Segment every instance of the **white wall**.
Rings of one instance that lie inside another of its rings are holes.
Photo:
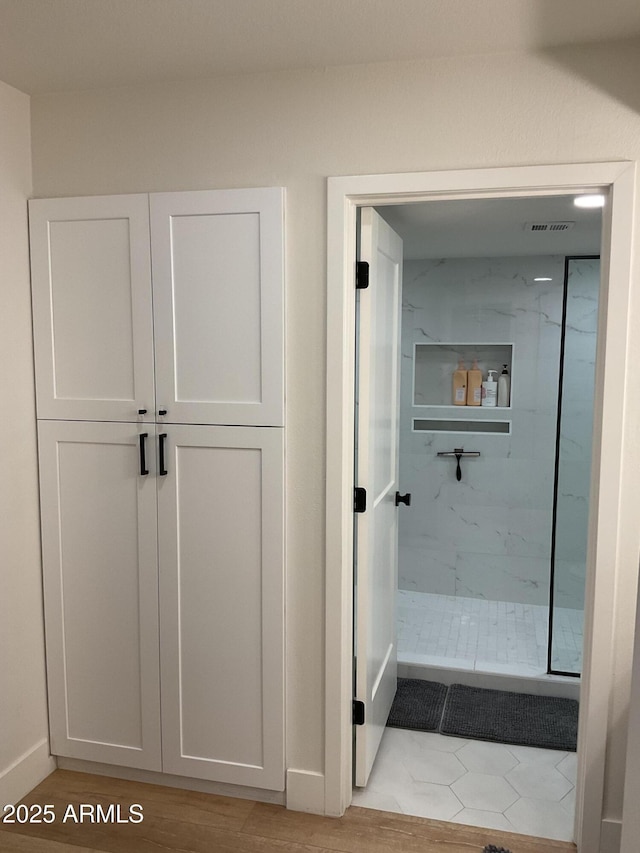
[[[23,795],[54,768],[48,756],[48,735],[46,711],[35,428],[26,199],[31,195],[30,121],[28,97],[10,87],[0,83],[0,351],[2,406],[0,421],[0,455],[2,459],[2,484],[0,498],[0,803],[11,802]]]
[[[637,43],[553,53],[547,56],[506,55],[243,76],[178,85],[43,96],[32,100],[34,188],[38,196],[270,185],[287,186],[288,576],[287,580],[288,704],[287,756],[290,767],[323,772],[324,464],[326,176],[619,159],[640,159],[640,90],[630,82],[640,80],[640,51]],[[616,618],[615,690],[611,698],[611,718],[606,787],[606,814],[613,820],[620,818],[637,566],[638,533],[631,482],[621,484],[630,497],[626,515],[621,520],[623,541]],[[628,413],[626,459],[630,472],[639,464],[636,411]]]

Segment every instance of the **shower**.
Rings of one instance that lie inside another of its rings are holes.
[[[413,496],[410,510],[399,516],[398,655],[400,674],[528,691],[526,679],[544,682],[548,692],[577,698],[581,665],[594,380],[599,282],[599,213],[590,211],[589,236],[555,233],[533,253],[535,230],[522,228],[527,244],[477,256],[434,256],[438,242],[430,241],[429,257],[419,257],[419,247],[405,253],[403,277],[402,354],[400,405],[400,485]],[[482,372],[508,370],[512,384],[508,407],[452,406],[451,377],[460,360],[469,369],[475,360]],[[402,213],[389,207],[383,215],[402,234]],[[567,224],[570,200],[537,200],[566,206],[556,218]],[[499,200],[503,214],[516,200]],[[540,218],[534,208],[524,224]],[[574,231],[572,221],[562,231]]]

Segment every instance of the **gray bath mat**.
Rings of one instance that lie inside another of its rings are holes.
[[[388,726],[400,728],[427,731],[436,731],[439,727],[448,687],[442,684],[418,679],[405,679],[399,678],[396,695],[387,722]]]
[[[471,687],[454,683],[449,689],[440,729],[443,734],[535,747],[575,751],[577,743],[578,702],[570,699],[525,694]]]

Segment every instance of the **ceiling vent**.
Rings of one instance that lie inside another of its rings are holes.
[[[535,222],[528,222],[524,224],[524,230],[527,232],[543,233],[564,232],[572,230],[576,224],[575,221],[539,221]]]

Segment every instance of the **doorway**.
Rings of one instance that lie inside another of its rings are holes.
[[[355,217],[357,206],[441,199],[547,195],[600,190],[610,191],[610,205],[605,211],[605,249],[603,256],[606,308],[600,339],[607,342],[605,363],[603,346],[599,349],[596,388],[597,417],[589,548],[587,564],[585,689],[581,709],[576,832],[581,851],[595,851],[600,832],[607,709],[591,698],[589,686],[597,678],[599,690],[607,696],[610,684],[611,604],[615,579],[597,568],[616,564],[618,541],[605,531],[615,531],[620,497],[621,399],[616,399],[616,375],[624,375],[630,256],[630,231],[623,227],[611,231],[611,221],[630,222],[633,197],[633,166],[623,163],[401,175],[371,176],[331,179],[329,183],[328,400],[327,495],[327,636],[325,809],[328,814],[341,814],[349,803],[351,786],[351,655],[352,607],[351,580],[353,485],[353,415],[349,408],[353,399],[354,358],[351,331],[354,327],[353,276],[355,261]],[[600,445],[618,449],[605,467],[600,463]],[[597,594],[598,610],[593,607]]]
[[[412,695],[408,720],[395,719],[383,734],[381,752],[366,783],[357,746],[354,804],[572,841],[576,735],[555,741],[552,721],[565,711],[575,714],[579,685],[587,530],[601,222],[600,210],[575,207],[574,196],[443,201],[362,209],[360,257],[371,257],[366,231],[370,217],[379,215],[404,242],[399,420],[399,490],[410,493],[410,506],[387,504],[399,526],[397,657],[402,697],[410,686],[407,678],[430,684],[470,686],[462,702],[462,732],[469,720],[478,720],[478,701],[507,698],[484,690],[514,691],[530,704],[541,731],[483,733],[498,744],[432,734],[433,719],[415,720]],[[490,407],[472,396],[470,383],[463,401],[454,400],[452,379],[457,363],[465,379],[472,367],[501,374],[503,391]],[[387,333],[359,357],[357,392],[367,381],[363,368],[382,354],[371,394],[381,397],[385,374],[397,360],[387,350],[396,315],[385,303],[383,317]],[[371,319],[364,320],[385,283],[391,241],[388,236],[370,268],[370,287],[358,291],[358,326],[369,341]],[[361,598],[361,534],[367,521],[380,531],[389,529],[372,518],[384,505],[373,491],[365,513],[356,515],[356,613],[371,606],[374,589]],[[356,697],[365,701],[369,718],[375,719],[381,691],[371,700],[359,672],[360,638],[356,627]],[[358,617],[366,635],[381,634],[385,608],[378,603],[372,625]],[[357,448],[362,408],[370,406],[366,395],[356,404]],[[394,478],[365,475],[365,479],[395,489]],[[376,657],[383,661],[390,644],[382,635]],[[385,561],[389,549],[383,539],[377,546]],[[374,431],[384,423],[378,405]],[[394,446],[391,431],[379,445]],[[380,586],[381,568],[375,564],[376,585]],[[553,743],[555,751],[535,749]]]

